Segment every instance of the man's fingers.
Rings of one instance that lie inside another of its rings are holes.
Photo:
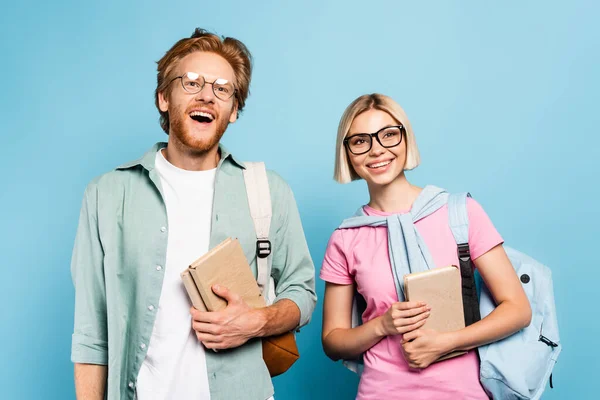
[[[222,342],[216,341],[214,335],[212,338],[208,335],[196,332],[196,335],[197,339],[205,348],[210,349],[216,351],[223,348]]]
[[[190,313],[194,322],[215,323],[220,322],[220,312],[208,312],[200,311],[192,307],[190,310]]]
[[[230,291],[229,289],[222,285],[215,284],[212,287],[213,292],[218,296],[226,300],[228,304],[233,302],[237,302],[241,300],[240,296],[235,293]]]
[[[202,322],[198,322],[194,321],[192,324],[192,328],[197,332],[202,333],[206,333],[214,335],[218,335],[222,334],[223,329],[222,326],[214,324]]]
[[[229,346],[224,343],[226,342],[202,342],[202,344],[206,347],[204,348],[210,349],[216,352],[219,350],[222,350],[230,348]]]
[[[219,343],[223,341],[223,337],[220,335],[216,335],[208,333],[200,332],[196,331],[196,336],[201,342],[205,343]]]
[[[220,342],[207,341],[203,341],[199,339],[203,346],[207,349],[217,350],[225,348],[224,347],[224,345]]]

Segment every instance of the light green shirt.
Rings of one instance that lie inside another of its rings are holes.
[[[148,306],[159,304],[165,265],[169,229],[166,210],[161,191],[160,179],[154,165],[156,152],[167,144],[159,142],[139,160],[125,164],[93,180],[85,190],[73,255],[71,269],[75,290],[75,319],[71,358],[74,363],[108,365],[107,399],[133,399],[137,376],[147,351],[156,315],[156,308]],[[272,246],[272,274],[276,283],[276,300],[289,299],[300,308],[300,326],[307,324],[316,304],[314,268],[305,239],[298,211],[291,189],[278,174],[267,171],[273,209],[270,231]],[[210,243],[210,249],[228,237],[238,237],[256,277],[256,236],[248,204],[243,176],[244,165],[221,147],[221,158],[216,172]],[[273,395],[273,386],[263,359],[260,339],[253,339],[239,348],[218,352],[206,351],[206,359],[211,400],[250,399],[263,400]]]

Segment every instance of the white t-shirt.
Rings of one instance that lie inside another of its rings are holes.
[[[166,257],[165,274],[155,322],[147,354],[139,373],[137,383],[137,393],[140,400],[176,399],[187,400],[210,399],[210,395],[204,347],[197,339],[191,325],[190,302],[179,274],[194,261],[208,251],[209,244],[216,169],[205,171],[189,171],[180,169],[169,163],[160,151],[156,153],[155,166],[160,178],[168,219],[169,232]]]

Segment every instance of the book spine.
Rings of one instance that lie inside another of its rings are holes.
[[[196,270],[193,268],[190,269],[190,274],[197,288],[201,298],[203,301],[205,306],[208,311],[217,311],[218,304],[213,304],[212,298],[214,298],[215,294],[212,294],[212,288],[208,287],[202,283],[200,278],[196,274]],[[227,304],[223,301],[225,305]],[[219,308],[225,308],[221,307]]]
[[[194,308],[195,308],[201,311],[207,311],[206,307],[194,282],[188,269],[181,274],[182,281]]]
[[[406,301],[410,301],[410,298],[408,281],[405,274],[403,281],[404,287],[405,302]]]

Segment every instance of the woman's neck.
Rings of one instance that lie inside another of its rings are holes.
[[[374,209],[385,212],[390,212],[409,211],[414,201],[423,189],[413,185],[408,182],[404,174],[402,174],[392,182],[384,186],[378,185],[369,185],[370,201],[367,205]]]

